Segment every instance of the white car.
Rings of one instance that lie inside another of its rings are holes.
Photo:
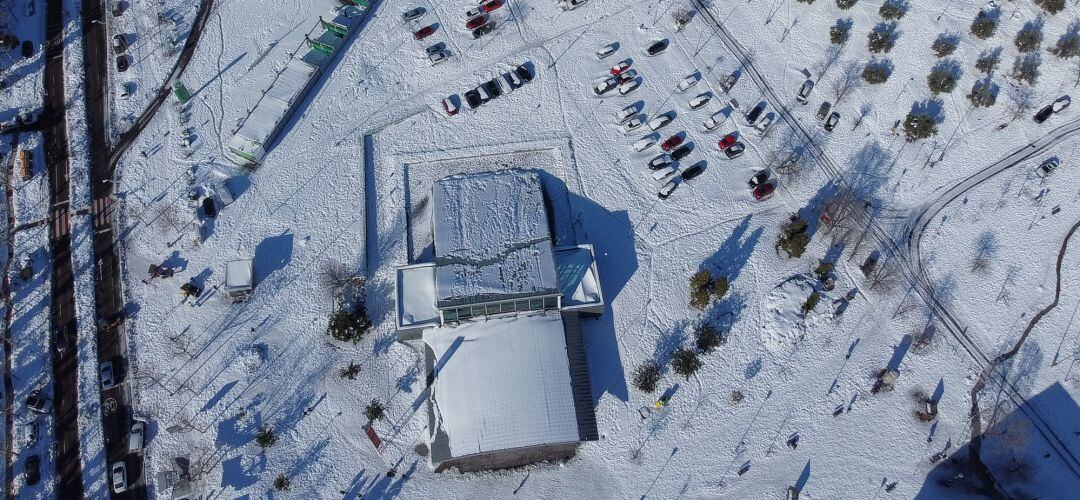
[[[448,51],[437,51],[439,52],[430,53],[428,56],[429,60],[432,65],[436,65],[448,59],[450,55]]]
[[[100,364],[100,378],[102,390],[110,389],[116,386],[115,377],[114,379],[113,363],[110,361],[106,361]]]
[[[38,421],[35,419],[26,423],[23,427],[25,447],[28,448],[32,448],[38,443],[39,427]]]
[[[134,88],[134,82],[125,82],[120,86],[120,90],[119,97],[125,100],[129,98],[133,92]]]
[[[618,123],[623,123],[633,117],[638,116],[638,110],[636,105],[629,105],[624,108],[616,114],[616,119]]]
[[[672,118],[670,113],[665,113],[655,117],[647,123],[651,131],[655,131],[661,128],[671,122]]]
[[[146,426],[144,421],[135,420],[132,425],[129,435],[129,453],[135,453],[140,451],[143,449],[145,441],[145,434]]]
[[[660,169],[655,171],[652,175],[653,181],[662,181],[674,175],[677,171],[677,167],[673,164],[672,164]]]
[[[641,116],[634,116],[633,118],[623,124],[624,132],[629,133],[641,127],[644,123],[644,122]]]
[[[764,135],[765,133],[775,120],[775,113],[769,111],[764,117],[754,124],[755,129],[758,131],[759,135]]]
[[[597,50],[596,53],[598,59],[603,59],[615,53],[618,49],[618,43],[611,43]]]
[[[714,130],[724,123],[726,122],[732,111],[732,107],[725,107],[712,115],[703,122],[703,124],[707,130]]]
[[[712,95],[708,92],[704,92],[694,97],[689,101],[689,105],[691,109],[696,109],[700,108],[706,104],[711,100]]]
[[[680,81],[677,87],[679,92],[683,92],[696,85],[701,80],[697,73],[693,74],[689,75],[681,81]]]
[[[126,464],[123,460],[113,463],[110,469],[111,473],[111,479],[113,491],[118,494],[126,491],[128,486],[126,474]]]
[[[640,85],[641,81],[638,79],[634,79],[619,85],[618,90],[621,95],[627,95],[637,89]]]
[[[585,4],[588,0],[562,0],[560,3],[561,8],[564,10],[572,10],[577,8]]]
[[[664,199],[668,198],[678,185],[674,179],[668,182],[658,189],[657,195],[660,199]]]
[[[646,136],[635,142],[633,146],[636,151],[641,152],[651,147],[656,144],[659,139],[659,134],[651,134]]]
[[[484,15],[485,11],[478,7],[474,7],[466,11],[465,16],[466,20],[470,20]]]
[[[1060,161],[1056,158],[1049,158],[1042,162],[1035,172],[1038,177],[1045,177],[1052,173],[1054,170],[1060,166]]]

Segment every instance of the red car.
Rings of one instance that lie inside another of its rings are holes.
[[[775,182],[767,182],[757,186],[752,193],[754,198],[759,201],[763,200],[771,196],[775,190],[776,184]]]
[[[431,25],[424,27],[414,33],[414,39],[421,40],[429,36],[435,32],[435,25]]]
[[[629,69],[632,63],[628,60],[624,60],[613,66],[610,70],[611,75],[615,75],[616,76],[621,74]]]
[[[503,4],[503,0],[492,0],[481,4],[481,8],[486,12],[491,12],[500,8]]]
[[[479,27],[487,23],[489,17],[485,14],[471,19],[466,23],[466,28],[471,30]]]
[[[669,151],[674,148],[680,145],[683,141],[683,137],[677,134],[672,136],[667,139],[661,144],[661,148],[665,151]]]
[[[736,135],[733,133],[729,133],[718,142],[718,146],[720,150],[724,150],[730,147],[736,143]]]

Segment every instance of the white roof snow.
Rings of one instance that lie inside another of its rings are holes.
[[[226,290],[241,289],[250,289],[253,284],[253,261],[249,259],[247,260],[240,260],[228,262],[226,266],[225,286]]]
[[[578,245],[580,246],[559,248],[555,252],[556,265],[560,288],[562,292],[562,304],[563,308],[593,304],[601,304],[603,299],[594,259],[592,245]]]
[[[518,297],[556,293],[558,286],[553,262],[550,235],[540,180],[538,174],[517,170],[504,170],[446,177],[434,183],[432,195],[433,207],[433,230],[437,271],[438,302],[440,307]]]
[[[432,389],[437,425],[448,436],[451,455],[457,457],[492,451],[547,444],[576,442],[580,440],[575,413],[562,319],[559,314],[538,314],[463,323],[459,326],[430,329],[424,332],[423,339],[434,350],[436,374]]]
[[[431,264],[421,264],[423,265],[408,266],[397,269],[397,291],[398,327],[409,327],[430,324],[437,324],[440,318],[439,312],[435,306],[435,267]]]
[[[247,152],[253,152],[257,148],[263,148],[272,139],[272,135],[282,120],[286,119],[295,101],[303,97],[304,90],[320,69],[294,56],[288,62],[245,120],[230,142],[230,147]]]

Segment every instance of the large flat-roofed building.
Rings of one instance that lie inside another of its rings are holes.
[[[596,425],[578,315],[601,315],[604,303],[592,247],[586,244],[553,247],[548,200],[539,174],[520,169],[450,176],[434,182],[430,198],[433,260],[397,268],[396,291],[398,336],[403,341],[422,340],[432,386],[428,400],[430,457],[436,470],[456,469],[463,471],[502,468],[573,456],[581,440],[596,439]]]

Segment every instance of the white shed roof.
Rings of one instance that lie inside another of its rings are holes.
[[[249,259],[243,260],[231,261],[226,264],[225,287],[228,290],[243,288],[251,288],[253,284],[253,261]]]
[[[318,73],[319,69],[297,57],[289,59],[283,70],[279,74],[237,131],[229,145],[243,151],[247,150],[236,146],[244,146],[244,139],[254,147],[263,146],[271,137],[274,130],[290,111],[295,101],[303,97],[303,92],[313,77]]]
[[[424,332],[423,339],[434,350],[436,375],[432,388],[437,427],[447,435],[452,457],[538,445],[576,442],[580,440],[573,399],[563,324],[559,314],[536,314],[463,323],[459,326],[430,329]]]
[[[451,176],[435,182],[432,191],[434,244],[437,269],[437,296],[440,307],[453,304],[477,302],[524,296],[557,293],[558,285],[553,261],[550,234],[539,175],[517,169]]]

